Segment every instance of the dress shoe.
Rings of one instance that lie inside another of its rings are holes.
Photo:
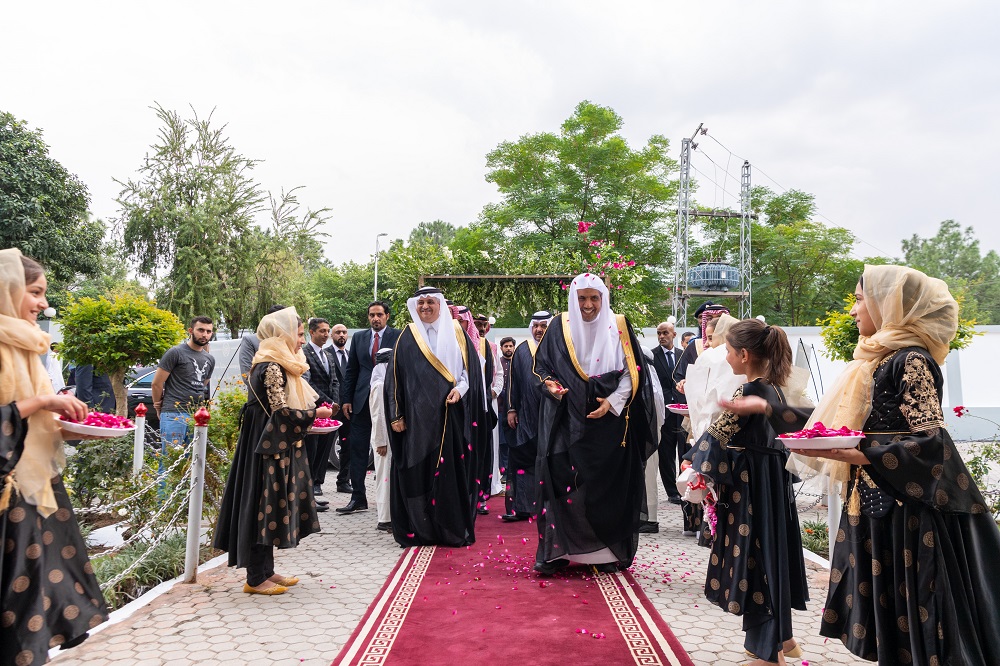
[[[352,493],[353,491],[351,484],[347,483],[342,484],[337,484],[337,493]]]
[[[643,521],[640,525],[638,529],[638,533],[658,533],[658,523],[649,521]]]
[[[313,486],[313,490],[314,496],[322,496],[323,494],[322,487],[318,484]]]
[[[672,496],[668,498],[669,503],[673,504],[678,505],[682,504],[683,500],[680,496]]]
[[[613,563],[604,563],[592,565],[597,572],[604,573],[617,573],[619,570],[619,566],[617,562]]]
[[[569,565],[569,561],[564,559],[560,559],[552,562],[536,562],[533,568],[536,573],[546,576],[551,576],[560,569],[567,567]]]
[[[264,589],[258,589],[249,585],[247,582],[244,585],[243,591],[249,594],[272,595],[279,595],[287,592],[288,588],[280,585],[275,584],[274,586]]]
[[[369,509],[367,501],[361,501],[351,500],[347,506],[336,508],[335,511],[342,514],[346,514]]]
[[[317,513],[329,511],[329,507],[328,503],[323,504],[319,504],[317,503],[316,509]]]
[[[489,510],[487,507],[483,506],[484,507],[479,507],[477,510],[477,514],[482,515],[489,515]]]
[[[392,527],[391,522],[378,522],[375,530],[390,533],[392,532]]]
[[[501,520],[505,522],[515,522],[527,520],[530,516],[527,514],[513,513],[511,514],[505,514],[501,515]]]

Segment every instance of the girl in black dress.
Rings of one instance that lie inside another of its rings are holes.
[[[213,546],[229,553],[229,566],[247,567],[246,594],[280,595],[299,582],[297,577],[276,574],[274,568],[274,548],[295,548],[301,538],[319,531],[311,474],[302,441],[315,418],[331,418],[332,410],[328,407],[315,407],[317,394],[301,376],[309,368],[301,349],[304,339],[303,325],[294,308],[286,308],[263,317],[257,330],[260,345],[247,381],[248,399],[240,414],[240,433],[222,501]]]
[[[12,249],[0,251],[0,665],[16,664],[22,666],[47,663],[50,647],[71,647],[85,640],[88,630],[107,619],[107,610],[60,475],[65,461],[61,433],[53,416],[61,414],[79,421],[87,417],[87,406],[71,395],[54,395],[50,379],[39,357],[49,349],[50,337],[37,327],[37,315],[48,306],[45,296],[47,283],[41,266]]]
[[[808,592],[798,519],[792,491],[790,473],[785,470],[787,452],[775,438],[775,432],[764,415],[739,416],[731,411],[724,411],[701,437],[691,453],[693,468],[713,482],[718,496],[715,506],[716,522],[705,590],[707,598],[727,611],[742,616],[746,650],[756,658],[754,665],[784,663],[783,656],[799,656],[802,652],[793,637],[791,609],[805,610]],[[736,390],[734,398],[757,396],[766,401],[787,402],[780,386],[786,383],[791,367],[791,350],[783,330],[756,320],[746,320],[734,324],[727,330],[727,359],[736,375],[746,375],[748,381]]]

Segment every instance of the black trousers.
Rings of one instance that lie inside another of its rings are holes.
[[[351,500],[367,502],[365,484],[365,479],[369,455],[372,428],[371,413],[366,403],[363,410],[352,413],[350,439],[350,479],[353,491]]]
[[[527,507],[533,504],[535,497],[528,497],[536,491],[535,471],[537,452],[537,442],[533,439],[519,446],[509,448],[509,461],[510,467],[505,488],[505,508],[507,514],[532,514],[536,511],[526,511]]]
[[[337,440],[339,443],[339,452],[337,455],[338,468],[337,481],[338,486],[344,485],[350,483],[350,463],[351,457],[349,436],[350,432],[350,421],[342,417],[342,425],[337,432]]]
[[[274,551],[273,546],[255,544],[251,546],[247,567],[247,582],[250,586],[255,587],[261,584],[270,577],[274,575]]]
[[[318,435],[309,435],[304,440],[311,473],[314,485],[322,485],[325,480],[327,468],[331,450],[334,444],[335,434],[333,433]]]
[[[687,444],[687,433],[681,427],[682,420],[679,415],[668,413],[661,429],[660,443],[658,448],[659,456],[659,468],[661,479],[668,497],[680,497],[676,485],[679,461],[688,451],[691,447]]]

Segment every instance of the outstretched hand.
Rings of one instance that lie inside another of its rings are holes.
[[[587,416],[588,419],[598,419],[606,415],[610,408],[610,402],[606,398],[596,397],[599,404],[598,408],[591,412]]]
[[[810,449],[794,449],[793,447],[792,452],[803,456],[828,459],[834,460],[854,465],[860,466],[869,464],[869,460],[860,450],[853,448],[825,449],[826,450]]]
[[[763,398],[759,396],[747,396],[729,400],[720,400],[719,405],[724,409],[740,416],[748,416],[754,414],[763,414],[767,412],[768,402]]]
[[[544,381],[544,383],[551,396],[560,399],[568,392],[568,389],[563,387],[560,383],[554,380],[548,379]]]

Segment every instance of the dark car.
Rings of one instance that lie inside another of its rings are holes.
[[[159,418],[153,406],[152,391],[151,387],[157,366],[140,367],[130,372],[126,378],[126,386],[128,405],[128,417],[135,419],[135,407],[142,402],[147,408],[146,420],[147,428],[159,430]]]

